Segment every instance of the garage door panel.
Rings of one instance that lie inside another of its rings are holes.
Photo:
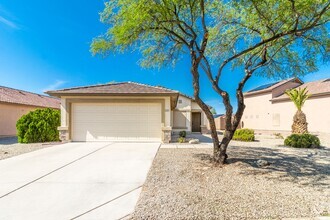
[[[161,103],[89,103],[77,103],[73,105],[72,127],[73,135],[72,139],[75,141],[103,141],[107,140],[130,141],[140,140],[147,141],[160,141],[161,137]]]

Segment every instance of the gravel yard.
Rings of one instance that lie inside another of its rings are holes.
[[[233,142],[229,148],[229,164],[222,167],[214,166],[210,159],[212,152],[210,145],[198,145],[205,148],[183,148],[176,144],[174,148],[160,148],[150,171],[134,213],[132,214],[131,219],[271,219],[294,218],[311,218],[316,216],[329,215],[330,211],[330,148],[316,149],[295,149],[284,147],[277,147],[284,141],[276,139],[271,140],[267,139],[251,143]],[[270,162],[270,166],[259,168],[255,162],[259,159],[264,159]]]
[[[0,138],[0,160],[8,158],[33,151],[47,147],[54,146],[54,144],[59,144],[59,142],[51,143],[41,143],[25,144],[21,144],[17,143],[17,137],[4,137]]]

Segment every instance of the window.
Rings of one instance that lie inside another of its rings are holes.
[[[273,114],[273,119],[272,117],[273,121],[273,126],[280,126],[280,114],[276,113],[277,114]]]
[[[181,98],[180,100],[179,98],[178,103],[181,104],[182,102]]]

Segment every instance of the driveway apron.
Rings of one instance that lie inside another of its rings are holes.
[[[0,161],[0,219],[120,219],[133,212],[143,184],[159,147],[161,143],[104,143],[70,143],[48,148]]]

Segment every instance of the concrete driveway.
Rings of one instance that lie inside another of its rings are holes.
[[[129,215],[133,210],[150,167],[160,145],[159,143],[68,143],[57,146],[36,151],[0,161],[0,219],[44,219],[121,219]]]

